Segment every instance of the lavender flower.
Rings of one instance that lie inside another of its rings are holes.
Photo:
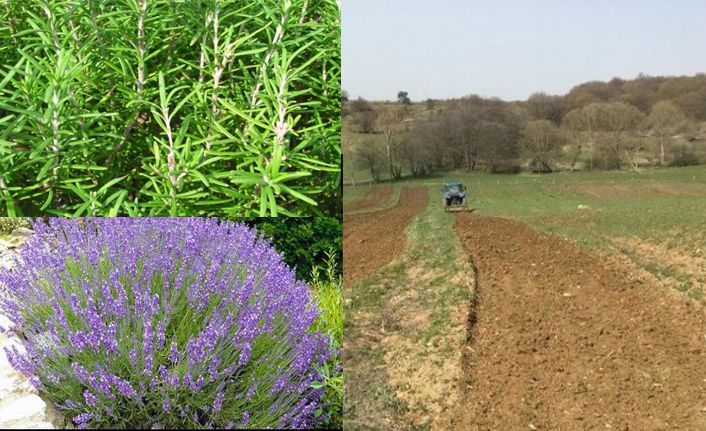
[[[176,342],[173,341],[170,346],[169,356],[170,362],[175,365],[178,361],[178,351]]]
[[[325,335],[311,330],[319,314],[307,285],[299,281],[277,252],[253,230],[244,225],[210,219],[189,218],[167,219],[52,219],[34,224],[35,232],[21,249],[21,259],[13,271],[0,272],[0,283],[7,287],[8,295],[0,300],[0,313],[8,316],[14,327],[32,328],[33,333],[49,332],[54,347],[46,350],[31,336],[22,346],[4,349],[11,365],[49,393],[60,385],[66,399],[58,408],[70,412],[77,427],[99,426],[103,412],[115,422],[158,420],[163,426],[216,427],[257,425],[266,426],[306,427],[314,424],[314,411],[319,407],[322,391],[311,388],[311,382],[320,379],[314,367],[333,355]],[[225,402],[232,396],[238,399],[238,403]]]
[[[212,413],[216,413],[220,411],[222,407],[223,400],[224,394],[223,392],[218,392],[214,401],[212,408]]]
[[[89,406],[93,406],[96,404],[96,400],[95,396],[90,392],[91,391],[85,390],[83,394],[86,401],[86,404]]]
[[[137,351],[135,348],[131,348],[133,349],[130,349],[130,364],[134,367],[138,366],[137,365]]]
[[[84,425],[91,419],[92,415],[89,413],[82,413],[73,418],[73,422],[79,426]]]

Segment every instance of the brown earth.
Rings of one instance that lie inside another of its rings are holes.
[[[374,208],[378,207],[388,199],[392,193],[392,187],[388,186],[379,186],[371,188],[368,194],[362,198],[353,202],[344,209],[347,211],[353,211],[363,209]]]
[[[592,429],[643,430],[706,430],[706,318],[702,306],[687,298],[667,293],[665,287],[627,270],[626,266],[594,255],[563,239],[535,231],[515,221],[460,213],[456,219],[456,230],[477,268],[477,294],[472,342],[466,364],[469,387],[461,410],[463,419],[458,429],[467,430],[587,430]]]
[[[350,281],[370,274],[393,260],[397,254],[403,250],[406,243],[405,230],[415,215],[424,210],[428,202],[428,194],[425,187],[405,187],[401,192],[397,205],[389,209],[370,213],[351,215],[344,214],[343,231],[343,244],[344,286],[348,285]]]

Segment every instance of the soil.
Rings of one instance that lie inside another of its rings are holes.
[[[641,430],[706,430],[706,315],[701,305],[685,297],[668,293],[667,288],[617,262],[594,255],[561,238],[535,231],[518,222],[459,212],[456,216],[456,230],[477,269],[477,293],[472,339],[465,365],[469,388],[461,410],[462,420],[458,430],[587,430],[592,429]]]
[[[423,187],[407,187],[402,190],[397,205],[389,209],[369,213],[353,215],[344,215],[343,231],[344,251],[343,259],[344,269],[344,286],[349,285],[350,281],[364,277],[392,261],[404,248],[406,244],[405,229],[415,216],[426,208],[428,201],[428,191]]]
[[[364,197],[351,203],[352,204],[346,206],[345,211],[352,211],[379,207],[381,205],[392,195],[392,187],[388,186],[380,186],[378,187],[373,187],[368,194]]]
[[[465,391],[462,354],[466,339],[468,304],[464,294],[471,288],[472,272],[465,253],[459,245],[452,250],[457,265],[434,265],[436,260],[426,258],[439,250],[438,235],[448,235],[448,229],[428,229],[434,225],[428,213],[422,213],[418,222],[412,219],[428,205],[428,189],[424,188],[402,189],[399,205],[391,210],[355,215],[344,220],[344,242],[345,276],[358,280],[394,259],[394,265],[343,294],[352,301],[367,301],[376,296],[380,301],[377,305],[361,305],[346,311],[344,354],[346,366],[346,428],[353,430],[387,429],[391,430],[428,429],[452,429],[458,418],[455,413]],[[414,238],[414,244],[408,244],[407,236]]]

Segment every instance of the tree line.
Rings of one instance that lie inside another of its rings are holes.
[[[509,102],[474,95],[452,100],[427,100],[422,103],[411,103],[407,91],[400,91],[395,102],[370,102],[364,99],[348,100],[347,94],[343,94],[343,123],[344,159],[349,169],[368,171],[372,180],[399,179],[405,173],[414,176],[424,176],[434,172],[458,169],[475,170],[479,169],[500,173],[518,172],[523,169],[535,172],[549,172],[557,170],[634,169],[644,166],[679,166],[706,162],[701,131],[706,128],[706,73],[688,77],[650,77],[642,75],[633,80],[614,79],[607,82],[594,81],[579,85],[563,96],[534,93],[527,100]]]

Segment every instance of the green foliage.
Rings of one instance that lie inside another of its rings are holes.
[[[251,225],[256,226],[273,244],[277,251],[284,254],[284,260],[289,266],[296,267],[297,278],[311,281],[312,271],[322,262],[333,259],[335,264],[334,268],[336,277],[341,275],[342,249],[342,225],[340,219],[328,217],[312,217],[308,218],[262,218],[245,221]],[[328,270],[323,273],[328,274]]]
[[[27,218],[13,217],[0,217],[0,234],[10,234],[14,230],[19,227],[31,227],[31,219]]]
[[[329,335],[332,351],[339,352],[342,346],[344,315],[342,295],[342,280],[339,268],[336,262],[336,254],[332,251],[326,253],[327,258],[325,263],[312,269],[312,288],[315,299],[322,312],[317,322],[316,327],[318,331]],[[313,384],[313,388],[325,388],[322,403],[327,409],[328,417],[319,425],[324,428],[343,428],[343,370],[342,355],[336,354],[322,366],[316,368],[322,380]],[[319,415],[323,414],[323,407],[316,411]]]
[[[117,216],[197,215],[256,216],[332,214],[340,211],[340,18],[336,0],[258,0],[246,2],[231,0],[9,0],[0,7],[0,161],[0,215]]]

